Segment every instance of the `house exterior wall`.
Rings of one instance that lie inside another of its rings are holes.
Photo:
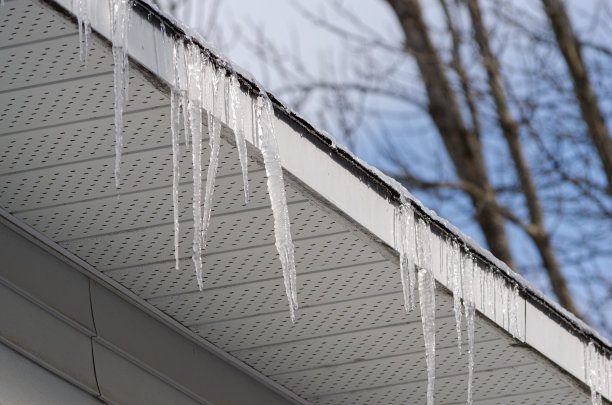
[[[5,345],[0,344],[0,404],[12,404],[45,405],[52,404],[75,405],[89,405],[102,404],[95,397],[75,386]]]
[[[0,403],[97,403],[96,396],[110,403],[151,404],[242,404],[246,403],[287,404],[292,403],[253,378],[177,332],[132,304],[118,293],[94,280],[29,239],[8,224],[0,224],[0,304],[4,309],[0,314]]]

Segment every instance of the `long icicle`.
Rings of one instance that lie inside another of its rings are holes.
[[[129,64],[127,55],[128,39],[128,30],[132,4],[130,0],[109,0],[111,15],[111,27],[112,49],[114,64],[114,93],[115,99],[114,103],[115,127],[115,184],[118,189],[121,183],[120,176],[123,143],[123,111],[125,103],[127,99],[129,83]]]
[[[173,164],[173,186],[172,190],[173,206],[174,238],[174,246],[175,266],[176,270],[179,270],[179,240],[180,236],[179,219],[179,186],[180,176],[179,167],[180,157],[179,134],[180,104],[180,96],[174,88],[171,91],[171,128],[172,142]]]
[[[212,89],[212,103],[207,114],[208,120],[208,127],[210,154],[206,183],[203,212],[202,233],[202,241],[205,247],[206,243],[207,234],[210,222],[212,207],[212,201],[214,190],[216,177],[218,169],[218,162],[220,147],[221,123],[218,118],[220,114],[219,110],[221,105],[219,98],[219,83],[226,73],[222,70],[218,70],[212,67],[211,73]]]
[[[504,279],[500,278],[500,289],[502,293],[502,309],[503,319],[502,323],[504,327],[508,330],[510,330],[510,304],[509,306],[510,299],[509,288],[508,288]]]
[[[428,376],[427,395],[427,405],[434,405],[435,375],[435,281],[432,272],[426,269],[420,269],[418,273],[418,284],[423,332],[425,342],[427,371]]]
[[[244,114],[240,107],[240,99],[239,95],[240,89],[240,84],[235,73],[231,74],[229,82],[229,88],[230,126],[233,129],[240,162],[242,171],[243,185],[245,204],[248,204],[249,200],[248,173],[248,166],[247,149],[244,128]],[[241,111],[240,115],[240,119],[238,119],[237,111]]]
[[[451,257],[452,275],[453,279],[452,283],[453,287],[453,307],[455,316],[457,337],[459,353],[461,353],[461,339],[462,325],[461,327],[462,319],[461,298],[462,294],[461,287],[462,280],[461,279],[461,253],[460,248],[457,242],[452,240]]]
[[[427,405],[434,405],[435,377],[435,279],[433,274],[431,232],[429,226],[423,219],[419,218],[417,222],[417,237],[416,237],[418,268],[418,279],[419,297],[424,340],[425,344],[428,382],[427,387]]]
[[[415,289],[416,285],[415,264],[415,241],[414,212],[411,204],[403,204],[399,206],[396,218],[396,243],[400,256],[400,275],[402,284],[404,300],[404,305],[406,312],[414,309],[416,304]]]
[[[188,81],[189,87],[188,108],[189,126],[192,138],[191,146],[192,154],[193,190],[193,250],[192,259],[194,263],[197,281],[200,290],[203,290],[202,261],[202,235],[201,231],[202,219],[202,129],[201,116],[202,94],[202,64],[200,50],[196,45],[190,44],[188,51]]]
[[[179,169],[180,157],[180,141],[179,137],[180,127],[180,113],[183,89],[181,89],[181,85],[179,61],[179,48],[183,48],[182,43],[176,41],[173,45],[173,64],[175,84],[171,91],[171,129],[173,157],[173,187],[172,191],[173,203],[174,243],[175,269],[179,270],[180,249],[179,251],[180,233],[179,216],[180,212],[179,201],[179,191],[180,173]],[[184,104],[182,108],[187,108]]]
[[[462,277],[464,297],[463,301],[467,326],[468,344],[468,386],[467,401],[468,405],[473,404],[473,387],[474,365],[474,342],[475,320],[475,302],[474,279],[474,260],[470,253],[466,253],[463,258]]]
[[[521,339],[521,332],[519,323],[518,319],[519,305],[519,294],[518,285],[515,284],[512,288],[510,292],[511,296],[509,302],[510,307],[509,311],[510,315],[510,332],[515,339]]]
[[[274,128],[274,112],[272,104],[267,95],[263,94],[257,98],[256,115],[257,130],[259,141],[259,146],[262,152],[266,171],[268,188],[274,220],[275,242],[281,261],[286,292],[289,303],[291,320],[295,323],[295,312],[298,308],[294,248],[290,231],[290,224],[283,176],[278,144]]]

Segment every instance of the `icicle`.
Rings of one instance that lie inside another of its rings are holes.
[[[242,171],[244,196],[245,204],[248,204],[249,200],[248,173],[248,169],[247,150],[244,127],[244,115],[242,111],[239,119],[237,119],[237,111],[241,111],[239,94],[240,88],[240,84],[235,73],[233,73],[230,78],[229,83],[229,89],[230,125],[234,132],[236,144]]]
[[[428,224],[423,219],[419,218],[417,221],[417,225],[416,229],[417,233],[416,242],[418,267],[426,269],[431,271],[432,269],[431,235],[431,232]]]
[[[113,48],[113,56],[115,60],[114,69],[114,77],[115,75],[114,86],[115,99],[114,106],[115,118],[114,122],[115,126],[115,168],[114,172],[115,176],[115,184],[118,189],[120,185],[120,169],[122,157],[123,139],[122,129],[123,125],[122,119],[124,102],[124,93],[123,89],[125,85],[123,81],[123,74],[122,70],[125,69],[124,65],[125,61],[120,54],[123,52],[118,48]]]
[[[419,297],[426,353],[427,372],[428,376],[427,401],[427,405],[434,405],[435,371],[435,282],[432,265],[432,255],[431,232],[429,225],[420,217],[417,221],[417,235],[416,239],[418,270],[418,279]]]
[[[509,303],[509,326],[510,332],[515,339],[520,339],[521,333],[518,320],[519,302],[520,297],[519,294],[518,286],[515,284],[511,291],[509,291],[510,296]]]
[[[457,241],[452,241],[452,257],[451,261],[453,277],[453,307],[455,316],[458,347],[459,353],[461,353],[461,337],[462,325],[461,327],[462,320],[461,297],[462,293],[461,289],[462,285],[461,274],[461,251]]]
[[[171,129],[172,141],[173,163],[173,187],[172,191],[173,201],[174,238],[174,246],[175,264],[176,270],[179,270],[179,202],[179,192],[178,188],[180,179],[179,166],[180,156],[179,139],[180,97],[174,88],[171,91]]]
[[[224,103],[225,123],[228,127],[229,125],[232,130],[235,129],[230,125],[231,117],[231,108],[230,103],[231,105],[230,88],[230,84],[231,76],[233,76],[234,72],[230,70],[229,76],[225,75],[222,76],[223,86]],[[223,69],[223,72],[226,72],[226,69]]]
[[[486,282],[485,289],[487,312],[488,314],[492,314],[493,319],[495,319],[496,310],[495,303],[495,296],[494,292],[495,280],[495,276],[493,271],[490,267],[489,270],[486,274]]]
[[[502,328],[504,323],[505,315],[505,306],[503,298],[504,293],[503,288],[503,279],[499,276],[494,276],[494,290],[495,304],[495,320],[499,319],[500,314],[501,316],[501,322]]]
[[[276,242],[276,247],[279,253],[282,266],[286,293],[289,301],[291,321],[295,323],[295,312],[298,307],[296,281],[296,274],[294,258],[294,246],[292,242],[283,176],[278,144],[274,130],[274,112],[272,104],[269,98],[264,94],[257,98],[256,119],[259,144],[263,155],[269,193],[274,220],[274,226]]]
[[[115,100],[114,104],[115,118],[115,150],[116,154],[115,161],[115,184],[118,189],[120,185],[120,171],[123,143],[123,123],[122,119],[123,111],[128,92],[128,81],[129,74],[127,53],[128,39],[128,27],[132,4],[130,0],[110,0],[111,24],[112,50],[114,63],[114,90]]]
[[[202,240],[205,247],[206,245],[206,237],[210,222],[212,207],[212,201],[218,167],[218,161],[220,146],[221,124],[218,118],[219,102],[219,81],[226,73],[222,70],[216,70],[213,66],[211,79],[212,83],[212,104],[209,108],[208,115],[208,125],[210,152],[210,156],[208,168],[204,200],[204,204],[202,230]]]
[[[179,49],[183,47],[181,43],[176,41],[173,46],[173,62],[175,87],[171,89],[171,129],[173,157],[173,188],[172,192],[173,198],[174,241],[175,268],[179,271],[179,241],[180,237],[179,218],[179,193],[178,189],[180,178],[179,166],[180,158],[179,136],[180,120],[180,111],[183,98],[182,95],[186,90],[181,89],[181,74],[179,66]],[[187,106],[183,104],[182,106],[184,110]],[[189,123],[185,121],[185,127]],[[186,72],[182,73],[186,76]]]
[[[189,149],[191,134],[189,115],[189,89],[190,85],[189,78],[189,74],[188,47],[181,45],[176,49],[178,50],[174,61],[175,65],[175,72],[178,85],[177,86],[182,89],[181,94],[181,101],[184,126],[185,146],[187,150]],[[181,76],[180,72],[184,72]]]
[[[434,405],[435,371],[435,282],[433,274],[431,270],[420,268],[418,274],[418,280],[419,298],[421,311],[421,315],[425,345],[428,380],[427,393],[427,405]]]
[[[509,289],[506,285],[505,280],[500,278],[500,287],[502,302],[502,324],[506,329],[510,330],[510,323],[509,320],[510,316],[509,293]]]
[[[400,273],[403,290],[404,300],[404,305],[406,312],[414,309],[416,304],[415,289],[416,285],[415,264],[415,239],[414,216],[413,207],[409,204],[401,204],[396,217],[396,229],[395,233],[396,241],[396,245],[400,254]]]
[[[602,374],[600,371],[599,357],[602,357],[596,349],[594,344],[591,340],[585,347],[585,378],[591,392],[591,399],[592,405],[602,405],[602,400],[600,392],[602,388]]]
[[[464,308],[467,326],[468,342],[468,394],[467,403],[470,405],[473,403],[473,386],[474,364],[474,342],[475,320],[474,267],[475,265],[473,257],[469,253],[464,256],[463,260],[462,277],[464,297]]]
[[[257,106],[257,99],[255,99],[255,102],[250,96],[249,98],[251,101],[251,116],[252,120],[251,124],[252,132],[252,138],[254,143],[257,148],[260,148],[260,142],[258,134],[258,129]]]
[[[192,44],[185,50],[188,66],[188,110],[189,128],[192,139],[192,144],[191,148],[192,152],[193,190],[193,252],[192,259],[194,263],[198,285],[201,291],[203,287],[202,270],[202,249],[203,247],[201,225],[202,227],[202,120],[201,112],[202,100],[202,64],[200,50],[196,45]]]
[[[600,394],[605,388],[607,389],[606,383],[608,376],[606,370],[606,357],[602,353],[598,353],[598,382],[597,389]],[[601,393],[600,395],[600,402],[601,400]]]
[[[80,60],[86,64],[88,60],[89,46],[89,37],[91,33],[91,25],[89,15],[89,4],[88,0],[78,0],[77,11],[77,19],[79,31]]]
[[[486,276],[486,272],[482,271],[484,272],[480,272],[479,281],[479,289],[480,305],[480,309],[481,307],[483,313],[485,312],[486,308],[485,290]]]
[[[453,276],[452,273],[452,266],[451,262],[452,258],[452,243],[450,238],[447,236],[441,238],[441,271],[445,270],[446,274],[446,281],[452,291]]]
[[[600,391],[604,391],[610,392],[610,384],[609,386],[610,376],[609,371],[610,361],[609,357],[608,357],[602,353],[600,356],[601,363],[600,370],[600,379],[599,377],[600,385]]]

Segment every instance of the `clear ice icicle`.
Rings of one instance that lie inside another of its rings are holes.
[[[111,27],[112,49],[114,64],[114,93],[115,99],[114,104],[115,122],[115,184],[117,188],[120,186],[120,173],[123,143],[123,123],[122,119],[124,105],[127,99],[129,75],[127,51],[128,41],[128,27],[132,4],[130,0],[109,0],[110,11],[111,15]]]
[[[427,387],[427,405],[434,405],[435,373],[435,281],[432,271],[427,269],[421,268],[418,272],[418,285],[421,316],[425,346],[428,382]]]
[[[486,272],[484,292],[484,296],[486,299],[486,308],[487,313],[495,319],[496,308],[495,307],[494,282],[495,275],[493,270],[490,267],[489,270]]]
[[[192,157],[193,187],[193,199],[192,203],[193,217],[193,250],[192,259],[194,263],[199,290],[203,290],[202,265],[202,250],[203,246],[201,226],[202,226],[202,124],[201,120],[202,90],[202,62],[199,48],[195,44],[190,44],[188,51],[188,55],[186,55],[188,68],[188,112],[189,128],[192,139],[191,145]]]
[[[80,60],[86,64],[87,64],[89,49],[89,39],[91,32],[91,25],[89,15],[89,0],[77,0],[77,19],[79,31]]]
[[[222,70],[218,70],[213,67],[211,76],[212,88],[212,103],[207,114],[208,118],[208,127],[210,154],[204,199],[202,231],[202,240],[205,247],[206,245],[206,240],[208,228],[209,228],[212,208],[212,201],[218,167],[218,160],[220,148],[221,123],[218,118],[219,102],[219,81],[226,73]]]
[[[187,91],[180,88],[181,86],[179,59],[179,49],[183,48],[182,43],[175,41],[173,47],[174,88],[171,89],[171,130],[173,158],[173,187],[172,191],[173,203],[174,241],[175,268],[179,271],[179,242],[180,238],[179,215],[179,192],[178,190],[180,178],[179,168],[180,156],[180,146],[179,134],[181,105],[184,111],[187,105],[182,102],[187,98],[182,96]],[[184,124],[188,127],[188,122],[185,120]],[[183,72],[184,76],[187,73]]]
[[[404,307],[407,312],[415,308],[416,303],[415,290],[416,285],[415,264],[415,237],[414,216],[413,207],[409,204],[403,204],[399,206],[396,218],[396,229],[395,233],[396,239],[396,243],[400,256],[400,275],[403,289],[404,301]]]
[[[244,196],[245,204],[248,204],[249,198],[248,175],[248,168],[247,149],[244,128],[244,115],[241,109],[240,104],[239,91],[240,93],[240,84],[235,73],[233,73],[227,82],[229,87],[229,93],[230,127],[234,130],[235,139],[242,171]],[[241,111],[240,118],[238,118],[237,111]]]
[[[274,112],[271,100],[265,94],[258,97],[256,101],[256,120],[259,145],[263,156],[268,188],[274,220],[275,242],[281,261],[286,292],[289,303],[291,320],[295,323],[295,312],[298,308],[295,265],[294,256],[294,247],[291,236],[289,218],[279,148],[274,129]]]
[[[188,53],[189,47],[177,43],[175,47],[176,51],[175,53],[174,64],[175,74],[177,86],[181,91],[181,101],[183,117],[184,127],[185,145],[186,149],[189,149],[191,134],[189,115],[189,87],[190,89],[189,80],[189,57]]]
[[[416,236],[416,240],[418,271],[418,281],[419,297],[424,340],[425,344],[427,371],[428,378],[427,391],[427,405],[434,405],[435,371],[435,279],[433,274],[432,261],[432,248],[431,231],[428,224],[422,218],[417,219]]]
[[[501,323],[503,327],[503,325],[505,314],[505,309],[503,300],[502,281],[500,276],[495,276],[493,279],[494,288],[495,310],[495,319],[497,320],[501,314]]]
[[[467,326],[468,344],[468,386],[467,403],[470,405],[473,403],[473,386],[474,364],[474,342],[475,320],[475,300],[474,277],[474,271],[475,263],[473,258],[470,254],[466,254],[463,259],[462,274],[462,278],[464,297],[464,308]]]
[[[510,306],[509,311],[509,326],[510,332],[515,339],[520,339],[521,335],[521,332],[518,320],[519,304],[519,293],[518,286],[514,285],[509,293],[510,293],[509,306]]]
[[[230,103],[231,105],[232,100],[230,96],[230,82],[231,78],[234,74],[234,72],[230,70],[230,76],[223,75],[222,79],[223,83],[223,91],[225,107],[224,109],[225,115],[225,124],[229,126],[232,130],[234,129],[231,125],[231,108]]]
[[[453,301],[453,306],[456,324],[456,329],[459,353],[461,353],[461,337],[462,329],[461,325],[462,321],[462,309],[461,298],[462,294],[461,266],[461,251],[458,243],[453,240],[452,243],[450,265],[452,268]]]
[[[114,68],[114,90],[115,96],[114,107],[115,143],[115,167],[114,171],[115,181],[115,185],[118,189],[120,185],[120,173],[122,156],[123,142],[123,132],[122,134],[123,124],[122,119],[124,103],[124,86],[125,88],[123,69],[124,71],[126,62],[123,56],[122,49],[113,47],[113,56],[115,61]]]
[[[173,164],[173,186],[172,190],[173,206],[174,236],[174,246],[175,266],[178,271],[179,269],[179,185],[180,178],[179,167],[180,158],[179,133],[180,105],[180,97],[175,89],[171,89],[171,130],[172,142]]]
[[[417,221],[416,232],[416,236],[417,264],[418,268],[423,269],[432,270],[432,259],[431,232],[428,223],[420,217]]]
[[[509,323],[510,316],[509,293],[509,289],[506,284],[504,280],[501,278],[499,279],[502,304],[502,325],[510,331],[510,321]]]
[[[259,148],[260,147],[260,143],[258,135],[257,136],[258,130],[258,120],[257,116],[258,106],[257,108],[258,103],[257,98],[253,101],[253,100],[250,96],[249,98],[251,101],[251,126],[253,133],[253,141],[255,145]]]

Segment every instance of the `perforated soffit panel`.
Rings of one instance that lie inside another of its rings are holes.
[[[299,172],[287,187],[292,234],[295,242],[301,307],[296,325],[290,322],[274,240],[272,216],[262,169],[255,148],[251,147],[250,176],[251,203],[244,205],[238,154],[224,131],[209,243],[204,257],[204,292],[198,292],[190,261],[190,164],[186,157],[181,167],[181,271],[173,270],[171,182],[172,178],[168,96],[135,69],[131,69],[129,99],[124,113],[125,141],[120,197],[114,185],[113,90],[112,57],[107,42],[93,36],[86,68],[79,60],[78,32],[75,22],[38,1],[8,1],[0,11],[0,54],[1,74],[0,145],[1,207],[218,347],[314,404],[425,403],[427,381],[423,340],[419,312],[404,313],[397,262],[367,233],[368,225],[356,226],[333,210],[299,183]],[[537,339],[530,343],[529,312],[535,310],[522,299],[520,317],[526,343],[515,342],[505,330],[501,313],[479,314],[476,329],[474,397],[478,404],[588,404],[589,395],[578,381],[581,372],[546,353],[559,367],[540,354]],[[451,298],[440,275],[436,296],[436,403],[465,403],[468,365],[467,355],[458,353]],[[566,363],[574,366],[582,361],[582,352],[574,351]],[[281,146],[300,137],[297,133],[281,139]]]

